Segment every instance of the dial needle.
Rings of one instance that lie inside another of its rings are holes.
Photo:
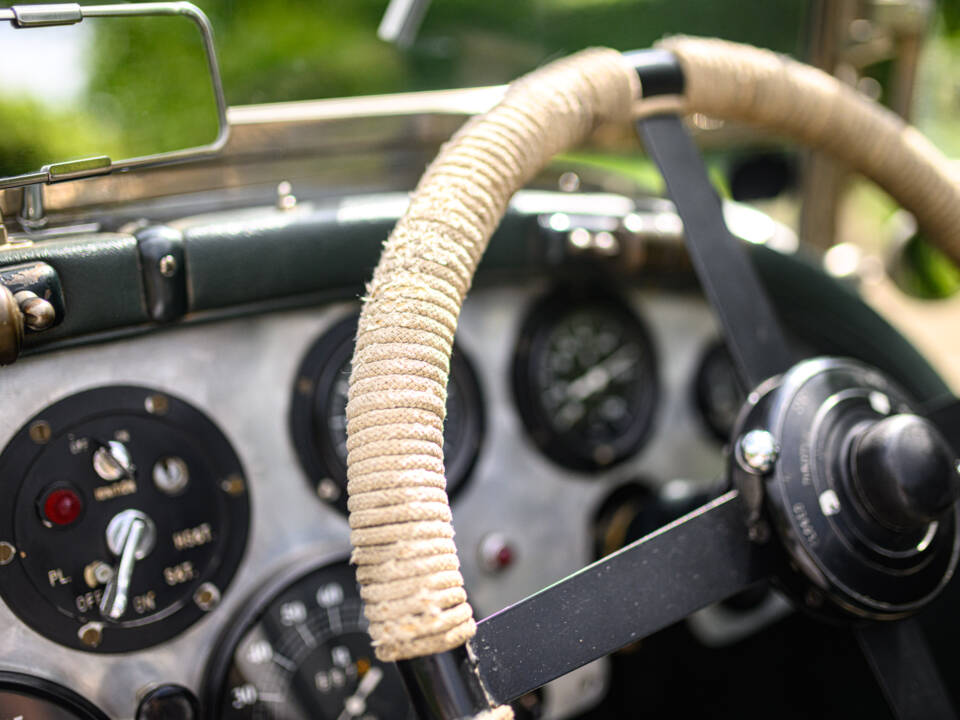
[[[377,687],[383,676],[382,670],[376,666],[372,666],[365,675],[359,684],[354,694],[346,699],[344,709],[336,720],[345,720],[362,715],[366,709],[366,699]]]
[[[633,346],[625,345],[570,383],[567,387],[567,395],[569,399],[582,401],[587,399],[591,396],[606,389],[610,382],[635,366],[638,362]]]
[[[117,620],[125,613],[128,602],[130,583],[138,552],[142,552],[141,544],[148,526],[145,521],[139,518],[134,518],[130,523],[125,537],[122,543],[121,559],[118,568],[107,586],[100,603],[101,614],[109,619]]]

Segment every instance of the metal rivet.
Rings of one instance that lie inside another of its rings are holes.
[[[4,566],[10,564],[16,556],[16,547],[7,541],[2,541],[0,544],[0,566]]]
[[[879,414],[884,415],[889,415],[891,411],[891,405],[890,398],[885,394],[878,391],[873,391],[869,393],[868,399],[872,409]]]
[[[841,512],[841,506],[839,498],[836,492],[832,489],[827,489],[819,495],[819,503],[822,513],[826,516],[833,516]]]
[[[40,420],[33,423],[29,429],[29,436],[34,443],[42,445],[48,443],[52,435],[52,430],[50,425],[45,421]]]
[[[144,402],[145,409],[151,414],[160,415],[165,415],[169,408],[169,402],[166,396],[159,394],[154,394],[147,397]]]
[[[158,264],[159,271],[162,276],[168,278],[172,277],[177,271],[178,266],[175,256],[168,254],[161,257]]]
[[[765,430],[752,430],[741,437],[737,446],[736,459],[742,468],[746,471],[753,474],[765,474],[772,470],[779,454],[779,448],[773,435]]]
[[[577,173],[569,171],[562,173],[558,180],[558,186],[561,191],[566,192],[575,192],[580,189],[581,183],[580,178]]]
[[[221,597],[219,589],[211,583],[207,582],[202,584],[197,590],[194,595],[194,600],[198,607],[205,612],[209,612],[219,604]]]
[[[341,489],[335,482],[328,478],[324,478],[317,484],[316,488],[317,496],[326,501],[337,501],[341,495]]]
[[[587,249],[592,243],[592,234],[587,230],[583,228],[575,228],[568,234],[568,241],[570,245],[579,250]]]
[[[290,210],[297,206],[297,199],[293,194],[293,189],[291,183],[287,181],[281,181],[277,187],[277,196],[276,207],[281,210]]]
[[[748,537],[750,541],[759,544],[764,544],[769,540],[770,534],[769,526],[765,522],[761,521],[751,525],[748,529]]]
[[[83,644],[92,648],[96,648],[101,644],[103,636],[103,625],[100,623],[93,622],[83,625],[78,631],[78,637]]]

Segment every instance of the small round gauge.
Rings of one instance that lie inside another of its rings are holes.
[[[347,457],[346,412],[351,364],[358,319],[353,315],[336,324],[311,347],[299,369],[291,406],[291,431],[299,458],[315,491],[322,498],[346,513],[346,461]],[[452,497],[462,488],[475,462],[482,439],[484,422],[482,399],[476,375],[464,352],[454,348],[447,392],[447,411],[444,429],[444,458],[448,494]]]
[[[27,720],[107,720],[107,716],[77,694],[66,688],[46,680],[34,676],[0,670],[0,717]]]
[[[696,404],[707,428],[714,437],[722,442],[729,442],[737,418],[746,396],[740,385],[732,360],[723,342],[716,341],[707,348],[700,363],[696,376],[694,388]]]
[[[614,465],[639,451],[651,427],[659,392],[654,348],[644,325],[622,300],[601,290],[580,291],[560,289],[537,302],[523,324],[515,352],[513,378],[518,408],[529,434],[548,458],[577,470],[596,470]]]
[[[353,569],[344,561],[305,570],[299,569],[283,574],[254,597],[217,647],[207,673],[206,717],[222,720],[406,720],[414,718],[398,669],[391,663],[377,661],[371,646]]]
[[[20,429],[0,456],[0,593],[13,612],[39,633],[68,647],[95,652],[128,652],[160,643],[179,633],[215,608],[237,569],[245,547],[249,521],[249,504],[243,471],[234,450],[215,424],[197,409],[168,394],[142,387],[112,386],[81,392],[46,408]]]

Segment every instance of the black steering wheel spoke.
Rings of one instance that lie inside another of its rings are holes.
[[[774,310],[744,248],[725,225],[720,198],[709,180],[705,166],[697,147],[678,115],[666,114],[640,119],[637,126],[647,151],[659,168],[684,226],[684,236],[689,255],[704,292],[719,317],[728,350],[744,387],[751,390],[769,378],[783,373],[795,363]]]
[[[637,122],[646,150],[659,167],[683,223],[688,252],[705,294],[719,318],[730,355],[744,387],[755,390],[735,432],[731,478],[743,494],[742,502],[755,538],[773,531],[795,567],[826,568],[830,587],[823,588],[819,569],[806,576],[779,563],[771,570],[800,592],[796,599],[840,597],[826,614],[834,618],[897,617],[883,598],[916,598],[915,606],[932,598],[952,574],[957,552],[955,502],[960,492],[960,400],[951,397],[916,415],[907,399],[896,400],[896,388],[873,369],[830,359],[807,360],[793,357],[775,313],[744,248],[725,225],[721,203],[690,134],[676,115],[656,115]],[[919,625],[914,620],[885,620],[856,628],[859,643],[897,720],[956,717]],[[742,442],[753,435],[768,440],[770,463],[750,463]],[[865,546],[849,555],[832,549],[865,536]],[[884,559],[889,552],[902,553],[902,567]],[[844,462],[837,447],[848,447],[849,459]]]
[[[856,630],[857,639],[892,711],[897,720],[950,720],[957,717],[942,679],[930,652],[920,624],[914,618],[892,622],[876,623]]]
[[[767,552],[748,541],[739,494],[733,490],[639,540],[523,600],[481,621],[471,643],[485,691],[498,703],[509,702],[589,662],[672,625],[705,606],[725,600],[770,575]]]

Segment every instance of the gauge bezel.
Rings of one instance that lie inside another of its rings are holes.
[[[708,393],[706,372],[710,365],[725,357],[726,361],[730,363],[733,378],[741,397],[741,406],[746,399],[747,393],[742,390],[731,358],[722,340],[716,339],[706,344],[701,353],[694,376],[692,386],[693,403],[702,426],[709,435],[722,444],[728,443],[735,424],[735,417],[727,433],[722,429],[710,410],[711,404]]]
[[[512,383],[516,407],[529,437],[547,458],[558,464],[577,471],[592,472],[610,469],[634,456],[644,447],[652,432],[660,396],[660,384],[658,355],[648,326],[625,299],[618,292],[592,285],[586,286],[560,285],[534,302],[521,324],[515,346],[512,367]],[[645,365],[644,371],[651,380],[627,432],[623,433],[613,445],[613,460],[603,463],[596,461],[592,451],[580,447],[571,433],[556,434],[535,388],[535,362],[540,353],[545,352],[544,343],[557,322],[567,314],[588,306],[603,307],[616,314],[630,329],[643,349],[642,361]]]
[[[353,313],[333,324],[311,345],[298,369],[294,383],[289,418],[289,428],[298,459],[314,494],[347,515],[346,466],[337,452],[328,428],[319,427],[319,419],[325,417],[327,399],[338,379],[337,373],[352,357],[359,315]],[[462,420],[465,425],[454,456],[444,458],[448,492],[452,501],[463,490],[476,463],[485,436],[486,414],[482,391],[477,374],[467,355],[458,347],[454,347],[451,359],[451,379],[463,395],[461,402],[468,410]],[[321,491],[320,484],[329,478],[340,492],[336,497],[327,497]]]
[[[52,681],[36,676],[17,672],[0,670],[0,691],[11,691],[34,697],[77,715],[77,720],[109,720],[108,716],[83,697],[66,687]]]
[[[16,492],[0,493],[0,519],[12,529],[14,525],[22,481],[49,443],[38,444],[30,436],[30,428],[41,419],[50,425],[50,441],[80,423],[119,414],[140,416],[181,429],[189,428],[213,466],[224,472],[224,476],[237,475],[243,479],[244,489],[240,494],[221,493],[224,512],[229,522],[229,539],[216,549],[217,562],[213,572],[202,576],[200,582],[212,582],[222,594],[228,590],[245,553],[249,534],[250,516],[249,485],[240,458],[223,432],[206,413],[168,392],[146,387],[129,385],[112,385],[92,388],[72,394],[47,406],[24,423],[0,454],[0,478],[17,478]],[[15,615],[37,633],[68,648],[99,654],[130,652],[152,647],[175,637],[209,614],[192,601],[185,601],[149,622],[117,626],[105,621],[102,642],[95,647],[85,645],[77,635],[83,623],[61,611],[41,593],[21,562],[16,561],[0,568],[0,596]],[[147,398],[159,395],[166,399],[165,411],[152,413],[146,409]]]

